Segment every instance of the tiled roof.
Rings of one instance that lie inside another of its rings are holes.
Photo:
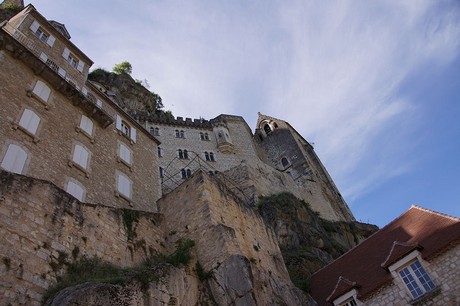
[[[321,305],[329,305],[327,299],[332,300],[344,293],[337,286],[340,278],[353,281],[358,292],[358,298],[367,296],[392,280],[391,274],[384,268],[415,249],[419,249],[424,259],[428,260],[437,255],[451,245],[457,245],[460,241],[460,219],[413,205],[409,210],[354,248],[340,257],[335,261],[317,272],[312,277],[312,297]]]

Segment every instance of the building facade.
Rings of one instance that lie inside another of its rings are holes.
[[[67,191],[81,201],[119,207],[133,207],[140,210],[156,211],[156,201],[162,196],[173,190],[188,178],[199,168],[213,174],[223,173],[243,163],[256,167],[270,167],[289,180],[293,181],[314,209],[327,219],[350,221],[355,219],[312,147],[298,132],[285,121],[260,114],[254,135],[242,116],[220,115],[211,120],[152,116],[145,113],[132,111],[129,116],[120,106],[120,98],[110,89],[99,83],[88,81],[88,73],[93,62],[70,41],[71,37],[64,24],[44,18],[31,4],[17,14],[2,23],[0,32],[1,96],[0,165],[2,169],[49,181]]]
[[[7,22],[2,23],[0,34],[1,95],[0,166],[5,170],[49,181],[67,191],[81,201],[120,207],[128,207],[148,211],[156,211],[156,201],[161,195],[159,180],[153,178],[159,177],[156,152],[159,142],[121,109],[87,81],[88,70],[93,62],[69,41],[70,37],[63,24],[47,20],[29,5]]]
[[[312,297],[321,305],[351,306],[364,305],[382,306],[387,305],[460,305],[460,279],[459,275],[460,251],[460,219],[413,205],[409,210],[354,248],[327,266],[316,272],[312,277]]]

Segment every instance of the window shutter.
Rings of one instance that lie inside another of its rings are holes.
[[[70,54],[70,50],[66,48],[64,48],[64,50],[62,54],[63,57],[67,60]]]
[[[40,25],[37,21],[34,20],[31,26],[30,27],[31,30],[35,33],[38,29]]]
[[[39,56],[40,60],[41,60],[46,63],[46,62],[48,58],[48,56],[44,53],[43,52],[40,54],[40,58]]]
[[[55,37],[51,35],[50,35],[47,40],[46,43],[51,47],[53,46],[55,41]]]
[[[87,134],[92,135],[93,127],[93,123],[90,118],[86,117],[87,116],[82,115],[80,124],[80,128],[86,132]]]
[[[82,167],[82,168],[87,169],[88,160],[88,156],[89,156],[88,152],[86,149],[79,145],[75,145],[73,160],[76,163]]]
[[[20,127],[21,126],[31,133],[35,135],[36,131],[37,131],[40,120],[40,118],[32,111],[28,109],[25,109],[19,123]]]
[[[81,72],[83,72],[84,64],[85,63],[80,60],[78,63],[77,70]]]
[[[84,190],[82,187],[75,183],[71,181],[69,181],[66,190],[67,192],[76,198],[80,201],[83,201]]]
[[[51,91],[51,89],[41,81],[39,80],[38,80],[33,90],[33,93],[41,99],[46,102],[48,101]]]
[[[102,108],[102,101],[101,101],[98,99],[97,98],[96,105],[97,107]]]
[[[2,161],[1,166],[4,169],[11,172],[19,174],[23,174],[22,173],[27,157],[27,153],[20,147],[16,145],[12,144],[11,143],[8,147],[7,151]]]
[[[85,88],[87,87],[82,87],[82,93],[86,96],[88,92],[89,91]]]
[[[121,132],[121,128],[122,122],[121,117],[118,115],[116,115],[116,129],[120,130]]]
[[[133,142],[136,142],[136,129],[132,127],[130,129],[130,137]]]
[[[66,72],[63,68],[59,67],[58,71],[59,75],[62,75],[60,76],[64,77],[66,76]]]

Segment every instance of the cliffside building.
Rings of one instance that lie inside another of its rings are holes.
[[[87,80],[88,72],[93,62],[70,41],[71,37],[64,24],[47,20],[30,4],[6,21],[2,22],[0,31],[1,95],[0,165],[2,169],[52,182],[83,202],[100,203],[116,207],[132,207],[137,210],[157,211],[156,201],[179,185],[198,169],[221,175],[242,163],[258,168],[271,167],[282,179],[295,183],[301,197],[325,218],[332,220],[354,220],[353,216],[310,144],[286,122],[260,114],[254,135],[242,117],[230,115],[222,115],[210,120],[182,118],[159,118],[133,111],[129,116],[117,102],[119,98],[102,85]],[[253,205],[256,200],[257,192],[251,192],[246,196]]]

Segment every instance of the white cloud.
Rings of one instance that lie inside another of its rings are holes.
[[[460,7],[455,1],[336,1],[257,1],[249,3],[213,1],[138,1],[134,4],[120,1],[106,1],[106,7],[95,1],[68,1],[66,10],[50,0],[37,0],[37,7],[45,16],[62,21],[68,26],[75,43],[95,61],[95,65],[111,69],[114,64],[126,60],[132,62],[134,78],[149,80],[152,89],[162,96],[166,106],[179,116],[211,118],[221,113],[242,114],[253,128],[257,111],[287,120],[308,139],[316,143],[316,148],[346,198],[357,198],[366,190],[392,177],[408,171],[414,161],[408,162],[408,155],[417,143],[416,133],[422,105],[408,96],[401,95],[401,86],[419,70],[429,68],[436,75],[457,56],[460,45]]]

